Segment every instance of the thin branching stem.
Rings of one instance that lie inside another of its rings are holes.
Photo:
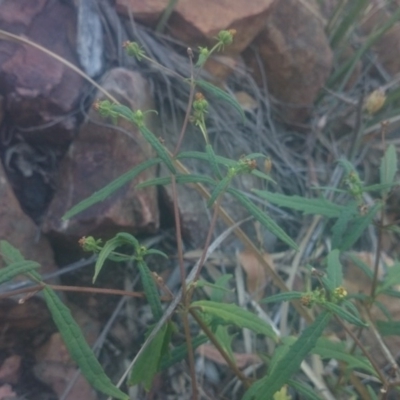
[[[69,292],[92,293],[98,294],[115,295],[132,297],[137,298],[141,298],[145,297],[144,293],[140,292],[131,292],[122,290],[114,289],[98,288],[88,287],[72,286],[56,285],[48,284],[39,285],[31,286],[15,290],[10,291],[0,294],[0,299],[7,298],[19,295],[26,293],[36,292],[42,290],[45,285],[54,290]],[[166,299],[167,301],[170,299]]]
[[[195,90],[194,68],[193,61],[193,53],[191,48],[188,48],[188,54],[190,65],[190,87],[189,98],[186,110],[185,118],[182,127],[173,155],[174,158],[177,155],[179,151],[185,134],[190,117],[192,107],[194,98]]]
[[[339,317],[335,315],[336,320],[353,340],[357,345],[365,356],[369,361],[376,372],[379,378],[385,389],[388,387],[388,383],[379,366],[364,346],[359,339],[346,325]]]
[[[189,311],[192,316],[219,352],[226,362],[229,367],[232,371],[242,382],[245,387],[248,388],[250,387],[250,383],[245,375],[239,370],[237,366],[225,351],[218,341],[213,333],[210,329],[204,322],[195,310],[192,307]]]
[[[182,301],[184,306],[182,315],[185,337],[188,349],[188,355],[192,389],[192,399],[197,400],[198,396],[198,392],[195,368],[194,354],[188,316],[188,312],[187,311],[190,305],[190,299],[187,292],[186,277],[183,256],[183,250],[181,230],[180,216],[178,202],[178,196],[175,176],[173,174],[171,178],[173,202],[174,206],[174,212],[176,235],[178,254],[179,266],[181,278],[182,290]]]

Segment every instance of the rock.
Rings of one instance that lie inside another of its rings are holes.
[[[155,26],[165,10],[168,6],[169,0],[148,0],[144,1],[138,0],[116,0],[116,8],[118,12],[124,15],[129,16],[131,12],[133,14],[136,20],[149,26]]]
[[[169,32],[175,37],[190,46],[206,45],[211,46],[215,44],[215,37],[221,30],[236,29],[237,33],[234,41],[226,50],[226,54],[236,55],[245,49],[263,28],[267,17],[275,0],[252,0],[251,2],[243,0],[203,0],[198,2],[190,0],[180,0],[176,4],[168,22]],[[143,2],[142,0],[117,0],[117,9],[129,16],[129,8],[137,20],[154,23],[159,18],[169,2],[165,0],[156,0]]]
[[[66,221],[60,219],[70,208],[91,195],[134,167],[152,156],[151,149],[138,130],[121,117],[115,127],[111,121],[101,117],[95,110],[91,109],[76,138],[60,166],[59,183],[54,199],[50,206],[43,225],[43,230],[47,233],[60,235],[74,240],[90,234],[112,235],[122,230],[135,233],[154,232],[158,226],[158,210],[156,192],[154,187],[138,190],[134,189],[136,184],[154,177],[155,169],[150,169],[141,174],[136,180],[125,185],[104,201],[93,206]],[[117,100],[135,110],[144,110],[155,109],[150,94],[150,90],[146,82],[140,74],[121,68],[116,68],[108,73],[101,82],[104,89],[109,91]],[[147,117],[146,125],[153,131],[154,122]],[[96,101],[104,99],[104,95],[97,93]],[[151,117],[156,114],[146,114]]]
[[[400,23],[396,22],[381,38],[376,41],[373,47],[373,51],[377,54],[378,59],[387,72],[393,76],[394,75],[400,72],[400,60],[398,56],[400,49]],[[385,25],[392,16],[390,12],[384,7],[383,7],[381,2],[373,1],[373,5],[369,10],[361,25],[362,31],[366,37],[376,30],[377,28]]]
[[[255,39],[254,44],[258,49],[262,61],[270,92],[280,103],[279,107],[285,122],[292,123],[301,123],[309,116],[313,103],[319,91],[330,74],[332,63],[332,53],[320,19],[300,2],[296,0],[282,0],[277,2],[266,23],[265,28]],[[258,82],[262,83],[262,75],[255,58],[250,51],[245,53],[245,60],[254,72],[254,76]]]
[[[41,266],[40,273],[47,273],[52,272],[56,269],[52,250],[46,238],[41,236],[37,241],[38,229],[34,223],[22,210],[14,194],[10,185],[7,181],[3,168],[0,163],[0,240],[6,240],[13,246],[19,250],[26,259],[38,262]],[[6,266],[0,257],[0,268]]]
[[[60,333],[54,333],[43,347],[37,351],[36,358],[37,362],[33,369],[35,376],[41,381],[49,385],[60,398],[63,397],[68,400],[95,400],[98,398],[94,390],[81,373],[75,378],[78,370],[71,359]],[[69,390],[68,394],[65,398],[64,394],[70,384],[75,379],[75,382]]]
[[[52,143],[63,145],[69,142],[74,134],[76,122],[76,115],[71,112],[77,107],[83,84],[83,78],[59,61],[30,45],[0,40],[0,95],[4,96],[6,120],[2,128],[2,134],[11,139],[20,136],[30,141]],[[73,64],[78,66],[73,35],[76,25],[75,9],[62,0],[52,1],[40,0],[33,3],[29,0],[6,0],[1,2],[0,15],[0,28],[12,33],[26,38],[62,57]]]

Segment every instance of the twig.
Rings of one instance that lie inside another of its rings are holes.
[[[183,323],[186,342],[187,343],[189,364],[192,388],[192,396],[194,400],[198,400],[198,392],[196,376],[194,354],[190,329],[188,315],[188,311],[190,304],[189,292],[187,292],[186,279],[186,274],[184,265],[182,240],[181,229],[180,216],[178,204],[178,195],[175,175],[171,175],[172,192],[174,209],[176,236],[178,251],[179,264],[181,279],[182,293],[184,309],[182,316]]]

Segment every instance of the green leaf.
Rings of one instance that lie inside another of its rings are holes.
[[[173,365],[183,360],[187,356],[188,352],[187,344],[185,343],[175,348],[168,354],[164,354],[160,362],[159,370],[162,371],[167,369]],[[194,350],[201,345],[209,341],[208,337],[203,334],[192,339],[192,346]]]
[[[396,298],[400,298],[400,292],[396,290],[388,289],[385,290],[378,293],[381,294],[382,294]]]
[[[397,9],[384,24],[382,24],[367,37],[363,42],[363,43],[355,53],[349,60],[344,63],[331,74],[327,83],[326,82],[327,87],[332,88],[340,79],[340,87],[336,90],[340,91],[344,88],[361,58],[374,44],[378,40],[399,20],[400,14],[400,8]]]
[[[374,391],[371,387],[372,386],[367,385],[366,387],[371,400],[379,400],[378,397]]]
[[[328,255],[327,260],[327,264],[326,276],[323,277],[322,280],[326,287],[332,292],[337,288],[342,285],[343,277],[342,266],[339,259],[339,250],[332,250]]]
[[[209,161],[209,155],[203,152],[191,151],[185,151],[187,152],[182,152],[177,155],[176,159],[180,160],[181,159],[197,159],[205,161]],[[215,160],[216,158],[216,162],[227,167],[233,167],[237,165],[237,161],[232,160],[218,155],[216,155]]]
[[[367,228],[372,221],[376,214],[382,206],[382,203],[377,203],[372,207],[366,215],[354,218],[349,227],[349,228],[344,235],[342,240],[342,244],[340,248],[341,251],[346,251],[352,247],[360,237]]]
[[[376,192],[381,191],[381,192],[390,190],[391,189],[396,186],[398,186],[398,183],[392,183],[388,184],[377,184],[365,186],[363,187],[363,191],[366,192]]]
[[[378,286],[377,291],[377,293],[381,293],[386,290],[391,288],[396,285],[400,284],[400,262],[396,261],[394,265],[388,268],[387,274],[386,275],[382,283]]]
[[[125,256],[119,256],[119,254],[116,258],[113,254],[114,250],[119,247],[125,245],[129,245],[135,248],[137,252],[139,247],[139,243],[137,239],[133,236],[127,233],[120,232],[113,238],[107,241],[100,252],[96,261],[94,274],[92,282],[95,282],[104,264],[107,259],[110,259],[114,261],[126,261],[126,259],[130,259],[128,255],[125,259]]]
[[[291,196],[275,193],[267,192],[269,191],[251,190],[258,196],[280,207],[285,207],[300,211],[307,215],[307,214],[318,215],[322,215],[329,218],[339,217],[344,207],[333,203],[323,198],[315,199],[308,199],[297,195]]]
[[[14,262],[5,267],[0,269],[0,284],[1,284],[10,280],[17,276],[34,270],[40,268],[40,264],[33,261],[24,260],[20,261]]]
[[[332,359],[340,361],[347,363],[347,369],[352,370],[362,370],[376,377],[376,372],[369,361],[366,357],[360,354],[355,355],[350,353],[349,350],[343,342],[333,342],[326,338],[321,337],[318,340],[315,347],[312,351],[313,354],[317,354],[323,359]]]
[[[170,258],[168,256],[168,255],[161,251],[156,249],[149,249],[147,250],[146,251],[146,255],[157,255],[161,256],[166,259]]]
[[[122,400],[129,400],[129,396],[125,394],[112,384],[111,380],[107,376],[89,346],[86,342],[79,327],[73,319],[69,310],[62,302],[52,289],[46,286],[43,290],[44,297],[53,319],[62,337],[71,357],[78,365],[82,373],[93,388],[109,396]]]
[[[168,325],[164,325],[158,332],[152,341],[140,356],[132,369],[128,383],[131,387],[142,382],[144,387],[148,392],[150,390],[154,377],[159,370],[161,359],[166,353],[162,351],[165,346],[165,341],[168,331]]]
[[[392,318],[392,316],[389,310],[386,305],[385,305],[381,302],[379,300],[375,299],[373,304],[378,308],[379,308],[384,315],[388,320],[391,320]]]
[[[293,345],[291,345],[287,352],[278,362],[269,374],[251,386],[249,390],[244,394],[243,400],[249,400],[254,398],[259,399],[272,399],[274,394],[283,386],[300,367],[301,363],[316,344],[317,340],[322,334],[331,319],[331,312],[325,311],[318,315],[314,322],[305,329]]]
[[[322,400],[322,398],[321,397],[317,395],[316,390],[312,388],[308,385],[307,384],[298,382],[294,380],[290,379],[288,382],[288,385],[294,388],[302,397],[303,398],[309,400]]]
[[[267,324],[256,315],[245,310],[234,304],[227,304],[216,302],[203,300],[192,303],[191,308],[199,308],[202,312],[219,318],[225,322],[239,326],[241,328],[247,328],[259,334],[263,334],[277,341],[277,336],[270,325]]]
[[[212,192],[210,197],[208,201],[207,200],[207,205],[208,207],[212,206],[215,201],[220,195],[224,193],[229,186],[231,182],[232,176],[228,175],[225,177],[217,184]]]
[[[232,342],[233,340],[236,335],[229,334],[229,330],[228,332],[229,327],[225,326],[218,325],[214,334],[221,347],[225,350],[226,354],[228,354],[231,360],[234,361],[234,355],[232,347]]]
[[[164,186],[170,184],[171,184],[171,177],[169,176],[167,177],[161,177],[147,180],[136,185],[135,188],[140,189],[152,186]]]
[[[270,296],[261,300],[260,303],[264,303],[264,304],[276,302],[289,301],[296,299],[301,299],[304,295],[306,293],[300,292],[296,292],[292,291],[294,292],[285,292],[279,293],[275,295]]]
[[[152,312],[154,318],[157,322],[162,316],[162,307],[160,298],[156,284],[150,271],[145,262],[139,259],[138,263],[138,267],[147,301],[149,302]]]
[[[332,49],[336,49],[341,42],[348,36],[349,31],[354,29],[357,24],[357,20],[362,16],[362,12],[368,4],[368,0],[353,0],[347,4],[346,8],[342,13],[343,18],[341,22],[335,30],[335,32],[331,36],[330,41]]]
[[[161,160],[158,158],[145,161],[129,171],[125,173],[100,190],[94,193],[89,197],[83,200],[69,210],[62,218],[63,220],[67,220],[72,217],[88,208],[93,205],[99,202],[103,201],[116,191],[129,182],[136,178],[140,173],[153,166],[157,165]]]
[[[128,107],[124,105],[120,104],[113,104],[112,106],[112,110],[120,116],[126,119],[135,124],[135,115],[133,111]]]
[[[214,153],[213,147],[209,144],[207,144],[206,147],[206,153],[208,157],[208,160],[212,169],[213,172],[218,179],[222,179],[222,175],[219,168],[218,163],[215,152]]]
[[[380,170],[380,184],[393,184],[394,180],[397,170],[397,157],[396,150],[393,144],[390,144],[386,150],[384,156],[381,161]],[[386,195],[388,192],[388,190],[382,190],[382,195]]]
[[[226,293],[233,291],[229,287],[229,281],[234,277],[230,274],[224,274],[218,278],[214,284],[201,279],[196,282],[196,287],[200,288],[205,286],[213,289],[210,295],[210,299],[215,302],[223,302],[223,299]]]
[[[287,235],[285,231],[276,224],[266,213],[261,210],[255,205],[245,196],[241,193],[233,189],[229,189],[228,192],[234,196],[249,212],[254,218],[258,221],[272,233],[285,243],[294,249],[298,250],[297,244]]]
[[[382,321],[378,320],[376,323],[379,331],[383,336],[400,336],[400,321]]]
[[[360,320],[361,320],[361,316],[357,308],[349,299],[346,298],[341,302],[341,306],[346,309],[351,313],[357,318]]]
[[[19,250],[14,247],[8,242],[4,240],[0,240],[0,252],[3,259],[7,266],[8,265],[9,265],[16,262],[23,261],[25,260],[23,256],[20,252]]]
[[[173,162],[171,158],[164,147],[160,142],[158,138],[148,129],[143,125],[138,127],[140,128],[139,129],[145,139],[152,147],[156,152],[159,157],[164,163],[170,171],[171,173],[175,174],[176,172]]]
[[[361,269],[366,276],[372,280],[373,278],[373,273],[370,267],[363,261],[358,257],[357,258],[356,254],[351,253],[347,256],[350,258],[351,262],[355,264],[357,267]]]
[[[356,202],[352,202],[345,207],[341,212],[338,218],[332,228],[332,249],[341,248],[343,240],[343,236],[348,228],[349,223],[358,213],[358,208]]]
[[[235,98],[231,96],[231,95],[212,84],[203,80],[196,80],[196,85],[200,87],[213,96],[226,102],[232,106],[240,115],[243,121],[245,120],[245,116],[242,108]]]
[[[207,184],[215,186],[218,185],[216,181],[206,176],[193,174],[188,175],[184,174],[185,175],[181,175],[177,176],[177,183],[187,184],[188,183],[200,183]]]
[[[276,181],[274,180],[268,175],[256,169],[255,169],[251,171],[251,174],[258,177],[262,179],[264,179],[273,183],[276,184]]]
[[[362,327],[368,327],[368,324],[366,324],[358,318],[349,312],[345,310],[336,304],[329,302],[324,303],[324,307],[339,317],[354,325]]]

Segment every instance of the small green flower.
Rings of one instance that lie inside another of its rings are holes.
[[[79,245],[83,248],[82,249],[85,251],[97,253],[101,251],[102,247],[101,246],[102,239],[97,239],[97,240],[93,237],[92,236],[86,237],[85,236],[78,240]]]
[[[135,57],[140,61],[144,56],[145,58],[145,53],[144,51],[137,42],[133,42],[127,41],[123,43],[123,47],[125,50],[127,55],[132,56],[130,57]]]
[[[236,30],[235,29],[232,29],[228,30],[224,30],[220,31],[217,37],[217,39],[220,43],[222,47],[232,44],[234,35],[236,34]]]
[[[338,300],[343,300],[346,296],[347,298],[347,291],[344,287],[340,286],[336,288],[335,287],[333,294],[334,298]]]

